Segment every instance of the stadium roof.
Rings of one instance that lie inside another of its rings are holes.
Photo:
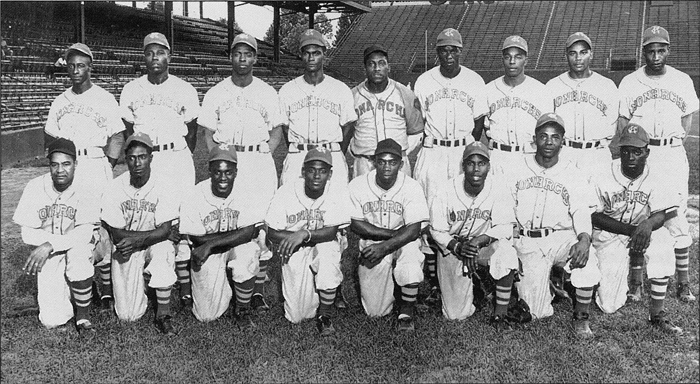
[[[316,2],[304,1],[248,1],[248,3],[263,6],[278,6],[283,9],[286,9],[298,12],[308,13],[311,11],[310,6],[313,6],[313,12],[332,12],[355,13],[362,13],[371,11],[371,1],[320,1]]]

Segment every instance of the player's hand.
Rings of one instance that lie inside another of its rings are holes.
[[[468,272],[471,276],[471,274],[476,273],[477,269],[477,260],[480,247],[479,246],[477,238],[473,238],[467,242],[462,243],[462,246],[460,250],[464,258],[464,262],[468,268]]]
[[[40,272],[42,268],[49,256],[53,251],[53,247],[49,242],[45,242],[33,250],[29,256],[22,269],[26,274],[30,275],[35,275]]]
[[[650,240],[651,236],[653,230],[652,225],[647,219],[637,226],[632,233],[630,237],[629,242],[627,246],[632,252],[639,253],[644,253],[650,244]]]
[[[572,269],[577,268],[584,268],[586,265],[589,257],[590,243],[591,240],[589,235],[579,236],[579,241],[572,246],[569,252],[570,260],[570,266]]]
[[[200,268],[206,261],[212,252],[212,248],[206,243],[192,249],[191,254],[191,259],[193,263],[193,267],[197,272]]]
[[[176,244],[180,242],[182,236],[181,235],[179,231],[179,225],[172,225],[169,233],[168,240],[169,240]]]
[[[278,251],[283,260],[283,263],[286,264],[286,263],[292,255],[308,237],[308,234],[306,230],[301,230],[290,234],[280,241],[278,248]]]
[[[383,243],[375,243],[377,244],[372,244],[364,248],[360,253],[360,258],[364,261],[363,265],[370,269],[379,264],[381,261],[388,253],[387,249],[383,245]]]
[[[112,254],[112,259],[116,260],[117,262],[122,263],[127,262],[130,258],[131,255],[126,256],[119,251],[120,250],[115,250]]]
[[[134,253],[144,248],[143,245],[144,240],[140,237],[126,237],[128,238],[123,238],[120,242],[115,245],[118,251],[122,253],[126,257],[130,257]]]

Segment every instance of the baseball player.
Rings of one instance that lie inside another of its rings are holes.
[[[490,141],[493,160],[490,164],[491,172],[503,173],[502,168],[514,162],[522,162],[523,152],[532,153],[532,126],[542,114],[552,111],[544,84],[525,74],[525,67],[528,62],[528,42],[520,36],[514,35],[506,38],[503,43],[502,50],[502,57],[504,69],[504,75],[492,81],[486,85],[486,97],[489,110],[485,125],[485,132]]]
[[[75,169],[75,183],[91,190],[96,196],[100,196],[104,187],[113,177],[112,170],[118,159],[124,139],[123,133],[124,129],[118,111],[118,105],[113,95],[91,81],[93,55],[89,47],[81,43],[70,45],[66,52],[67,69],[72,86],[56,98],[51,104],[45,128],[48,143],[58,138],[64,138],[72,141],[76,147],[76,153],[80,161],[80,166]],[[101,302],[102,309],[112,309],[112,298],[110,262],[112,247],[108,234],[104,228],[100,228],[96,250],[101,261],[97,264],[102,283]]]
[[[421,226],[430,219],[425,196],[419,184],[404,173],[399,172],[403,167],[404,150],[400,144],[390,138],[378,142],[374,154],[376,169],[353,180],[349,185],[350,198],[352,202],[351,228],[359,237],[359,263],[358,272],[362,304],[368,316],[385,316],[391,312],[394,300],[394,279],[400,287],[402,301],[399,311],[397,326],[398,331],[415,331],[414,319],[418,285],[423,279],[423,266],[424,256],[420,250],[420,236]]]
[[[251,241],[257,233],[257,226],[263,224],[264,213],[252,203],[257,197],[238,188],[242,184],[237,181],[237,157],[235,146],[230,144],[221,144],[212,148],[209,154],[209,171],[210,179],[198,183],[182,209],[180,228],[181,232],[189,235],[194,247],[192,251],[193,266],[191,275],[193,303],[192,312],[199,321],[211,321],[220,317],[228,308],[232,295],[232,291],[227,278],[226,268],[231,269],[231,278],[236,297],[236,323],[242,328],[250,328],[255,326],[249,310],[256,279],[260,249],[257,243]]]
[[[260,209],[262,217],[278,185],[277,172],[272,154],[282,138],[280,134],[281,129],[275,129],[283,124],[277,92],[269,85],[253,75],[253,67],[257,61],[257,42],[255,38],[242,32],[234,38],[231,49],[232,75],[211,88],[205,95],[198,121],[205,129],[206,140],[210,150],[221,144],[230,144],[235,146],[238,162],[237,185],[254,189],[251,199],[246,202],[252,206]],[[270,309],[263,297],[263,291],[268,261],[273,256],[265,244],[265,232],[261,230],[257,242],[261,249],[258,272],[252,303],[253,309]],[[270,136],[273,131],[278,134]]]
[[[687,302],[694,301],[695,297],[689,288],[688,265],[688,250],[692,242],[686,217],[688,191],[689,167],[683,141],[692,123],[692,114],[700,109],[698,98],[689,76],[666,64],[670,51],[670,40],[668,32],[660,26],[651,26],[643,32],[643,53],[646,64],[634,72],[624,77],[620,84],[620,97],[618,134],[629,121],[646,128],[649,137],[650,153],[648,161],[653,175],[659,172],[670,175],[667,181],[667,190],[678,195],[678,208],[675,216],[666,221],[665,225],[675,239],[674,249],[676,261],[677,287],[676,293],[679,299]],[[630,290],[633,296],[639,296],[641,283],[642,266],[633,257]]]
[[[591,175],[596,175],[609,169],[612,158],[609,149],[609,144],[616,130],[617,118],[616,108],[619,104],[618,89],[613,81],[591,70],[590,65],[593,58],[593,46],[589,37],[582,32],[577,32],[568,37],[565,44],[565,56],[570,70],[548,81],[546,86],[551,98],[553,110],[562,118],[567,128],[567,135],[564,142],[563,155],[573,158],[581,169],[587,169]]]
[[[613,313],[623,306],[626,300],[628,265],[628,254],[636,254],[648,259],[647,274],[651,282],[651,291],[650,320],[652,325],[670,333],[682,334],[682,330],[665,317],[664,304],[669,277],[674,274],[674,265],[673,238],[663,224],[666,218],[666,212],[678,202],[665,191],[664,179],[652,176],[646,164],[650,151],[648,147],[649,139],[645,129],[631,122],[624,129],[620,136],[620,159],[614,160],[608,171],[596,178],[595,188],[599,202],[596,212],[591,216],[595,228],[593,232],[593,244],[597,252],[601,277],[600,284],[596,296],[596,303],[606,313]]]
[[[352,89],[357,117],[357,121],[349,133],[353,137],[350,143],[350,152],[354,158],[353,173],[353,178],[367,173],[376,168],[371,159],[378,142],[390,138],[399,143],[402,148],[403,172],[410,176],[411,170],[410,163],[407,156],[420,142],[421,137],[417,134],[424,132],[424,122],[419,109],[416,108],[416,98],[414,93],[407,87],[389,78],[390,69],[387,50],[380,45],[371,45],[364,50],[364,63],[367,79]]]
[[[491,324],[499,330],[506,330],[511,327],[506,317],[515,272],[519,268],[517,255],[512,243],[514,217],[512,205],[505,182],[496,175],[490,175],[490,155],[488,147],[480,142],[473,142],[465,147],[462,165],[464,173],[448,181],[439,191],[430,208],[430,220],[432,236],[442,249],[444,257],[438,257],[438,275],[442,292],[442,313],[449,320],[463,320],[475,312],[473,290],[472,273],[476,272],[477,264],[490,264],[489,272],[496,281],[496,302],[493,315],[490,320]]]
[[[338,240],[338,229],[346,227],[350,224],[350,216],[344,211],[349,204],[347,193],[337,189],[330,189],[328,183],[332,176],[333,155],[331,151],[322,147],[311,149],[306,153],[301,171],[303,178],[283,185],[276,192],[271,202],[265,219],[269,232],[268,236],[283,261],[282,272],[282,290],[284,298],[285,317],[294,324],[308,318],[316,318],[316,324],[321,336],[328,336],[335,332],[331,319],[332,310],[338,288],[343,277],[340,267],[341,247]]]
[[[21,226],[21,234],[23,242],[34,247],[22,268],[27,275],[37,276],[39,315],[40,322],[48,329],[65,325],[74,315],[71,296],[75,305],[76,328],[81,337],[92,338],[96,331],[90,320],[90,305],[92,297],[92,278],[94,274],[93,257],[94,242],[93,237],[99,226],[99,201],[89,189],[73,182],[77,166],[76,148],[73,142],[63,138],[58,138],[48,145],[49,173],[33,179],[26,185],[13,217],[13,221]]]
[[[542,115],[536,124],[534,139],[537,150],[535,154],[525,156],[524,162],[515,164],[508,179],[515,204],[515,215],[520,236],[514,243],[524,273],[516,285],[519,295],[528,305],[534,318],[543,318],[553,315],[552,296],[549,287],[550,271],[554,265],[562,267],[571,274],[571,283],[576,289],[576,303],[574,309],[573,324],[576,335],[583,338],[594,337],[589,321],[589,309],[594,287],[600,279],[596,254],[591,244],[591,216],[594,204],[593,194],[586,179],[573,161],[559,156],[565,134],[564,121],[555,113],[547,113]]]
[[[425,132],[422,147],[418,155],[414,168],[414,177],[422,186],[426,196],[435,196],[440,186],[446,184],[447,180],[460,174],[463,147],[481,137],[485,118],[489,111],[485,96],[486,88],[482,77],[472,70],[460,65],[460,56],[462,52],[462,36],[456,29],[446,28],[437,37],[436,50],[440,65],[419,76],[414,88],[425,122]],[[426,301],[435,302],[440,299],[436,273],[436,254],[437,246],[424,232],[422,239],[422,250],[426,255],[431,292]]]
[[[148,287],[155,289],[157,302],[155,324],[158,330],[165,335],[175,335],[176,331],[171,322],[170,303],[171,286],[176,282],[175,265],[175,242],[179,241],[179,234],[171,225],[171,221],[178,217],[178,203],[171,190],[153,176],[151,166],[154,144],[146,133],[134,133],[125,142],[125,160],[129,171],[116,178],[108,185],[103,196],[101,217],[103,224],[108,228],[116,248],[112,260],[113,284],[116,314],[120,320],[135,321],[142,317],[148,308],[144,275],[150,275]]]
[[[193,85],[167,72],[171,57],[170,45],[162,33],[152,32],[144,38],[144,57],[147,70],[147,74],[127,83],[121,92],[120,105],[122,115],[128,135],[138,132],[147,134],[153,141],[153,176],[157,178],[176,194],[183,197],[195,182],[195,171],[192,156],[196,145],[197,119],[200,109],[198,94]],[[180,297],[184,304],[191,303],[189,269],[190,249],[187,240],[183,238],[177,248],[176,266],[180,288]]]

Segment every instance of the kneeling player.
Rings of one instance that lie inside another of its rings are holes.
[[[419,183],[400,171],[403,166],[401,145],[392,139],[386,139],[379,142],[374,153],[374,164],[376,169],[353,180],[349,186],[351,200],[353,204],[351,228],[359,237],[360,262],[358,273],[363,307],[369,316],[384,316],[391,312],[393,304],[394,279],[401,288],[402,303],[398,319],[398,331],[414,331],[414,310],[419,284],[423,279],[423,266],[424,256],[420,250],[420,232],[422,223],[428,220],[429,216],[425,196]]]
[[[171,229],[171,221],[178,216],[178,201],[171,197],[172,193],[151,175],[151,167],[153,144],[149,136],[143,133],[136,133],[129,137],[125,144],[125,159],[129,171],[113,180],[105,190],[102,203],[102,220],[109,232],[116,247],[112,257],[113,285],[115,304],[115,312],[120,320],[135,321],[143,316],[147,308],[147,300],[144,275],[150,275],[148,286],[155,289],[157,304],[155,325],[162,334],[175,336],[176,332],[171,322],[170,305],[171,289],[176,280],[175,267],[175,248],[174,241],[179,241],[179,233]]]
[[[338,229],[348,226],[351,218],[343,211],[349,204],[347,190],[333,189],[329,191],[325,187],[332,174],[332,164],[331,151],[320,147],[308,151],[304,159],[302,170],[302,178],[283,185],[274,195],[266,216],[270,241],[276,245],[277,252],[283,260],[282,276],[285,316],[290,322],[297,323],[308,318],[316,317],[317,327],[322,336],[332,335],[335,331],[330,318],[337,290],[343,278],[340,268],[341,247],[337,237]]]
[[[489,175],[490,165],[490,154],[488,148],[480,142],[473,142],[466,147],[463,155],[462,166],[464,173],[452,179],[440,189],[431,206],[431,234],[441,248],[444,257],[438,257],[438,276],[442,292],[442,313],[449,320],[462,320],[474,313],[472,273],[476,272],[477,264],[490,264],[490,274],[496,281],[496,303],[491,323],[498,329],[509,329],[510,325],[506,317],[515,272],[518,268],[518,260],[512,241],[514,217],[512,204],[504,183]]]
[[[22,240],[29,245],[36,246],[27,259],[23,268],[26,274],[37,275],[39,314],[39,319],[44,326],[50,329],[63,325],[74,317],[71,295],[76,308],[76,327],[80,336],[92,338],[96,330],[90,321],[89,311],[92,294],[92,280],[94,274],[93,259],[94,244],[92,240],[94,232],[99,228],[99,203],[83,184],[75,185],[73,181],[77,165],[75,144],[67,139],[59,138],[52,142],[48,149],[50,173],[38,177],[30,181],[25,187],[12,220],[21,226]]]
[[[643,128],[635,124],[628,124],[620,135],[620,159],[614,160],[611,168],[597,180],[596,191],[600,201],[597,211],[592,216],[593,224],[598,228],[593,233],[593,244],[597,251],[601,276],[600,286],[597,291],[596,302],[603,312],[610,313],[615,312],[625,304],[626,297],[629,256],[638,256],[647,260],[647,274],[651,282],[650,320],[653,325],[669,333],[682,333],[681,329],[665,318],[664,301],[669,278],[675,273],[674,239],[663,225],[666,219],[666,211],[673,208],[674,203],[670,199],[662,179],[651,176],[646,163],[650,151],[648,147],[649,139]],[[639,276],[632,277],[641,282],[642,269],[638,269]]]
[[[254,198],[246,196],[235,181],[237,174],[237,154],[233,145],[221,144],[212,148],[209,155],[209,169],[210,179],[197,184],[187,204],[183,206],[183,216],[180,223],[181,232],[189,235],[194,247],[192,251],[192,278],[193,313],[199,321],[210,321],[219,318],[228,308],[232,295],[232,291],[227,278],[226,268],[231,269],[231,277],[236,297],[236,320],[240,328],[251,328],[255,326],[251,318],[250,303],[255,281],[260,247],[252,240],[257,233],[255,225],[262,224],[264,212],[253,204]]]

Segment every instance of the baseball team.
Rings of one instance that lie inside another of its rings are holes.
[[[682,334],[663,309],[669,280],[675,276],[677,298],[686,302],[695,301],[688,279],[690,236],[686,215],[689,167],[683,141],[700,104],[689,76],[666,64],[671,47],[669,33],[658,25],[643,31],[644,66],[623,78],[620,85],[590,69],[595,45],[584,32],[572,33],[563,46],[569,69],[545,84],[525,74],[529,51],[527,40],[517,35],[505,38],[502,48],[504,75],[486,84],[478,73],[461,65],[462,37],[456,29],[444,29],[436,38],[438,65],[419,76],[412,90],[390,78],[389,52],[379,44],[369,45],[363,55],[366,80],[352,89],[323,71],[328,44],[322,34],[309,28],[299,38],[304,74],[283,85],[279,92],[252,74],[258,51],[256,38],[241,32],[229,49],[233,73],[210,89],[200,105],[195,87],[168,72],[172,49],[164,35],[156,32],[146,35],[143,46],[147,73],[125,85],[118,101],[91,80],[93,52],[81,42],[68,47],[65,55],[71,86],[52,103],[45,129],[50,172],[28,182],[13,217],[25,243],[34,246],[24,265],[24,273],[37,276],[39,320],[47,328],[65,327],[72,318],[81,337],[92,338],[98,332],[89,317],[94,294],[99,297],[99,307],[128,322],[140,319],[153,301],[156,328],[164,335],[177,335],[170,304],[173,291],[200,322],[214,321],[230,309],[240,330],[255,328],[255,313],[269,309],[264,290],[272,255],[280,257],[284,315],[292,324],[313,318],[322,337],[335,333],[332,320],[337,310],[348,307],[342,289],[341,257],[357,257],[361,305],[369,317],[395,314],[398,332],[414,331],[419,284],[425,280],[430,284],[424,303],[439,306],[447,320],[464,320],[476,312],[475,293],[488,278],[496,288],[487,295],[493,312],[489,321],[497,330],[511,330],[516,322],[552,316],[554,295],[566,296],[573,301],[572,328],[578,338],[594,337],[590,324],[591,301],[605,313],[614,313],[629,300],[642,301],[644,269],[651,285],[648,322],[666,333]],[[200,125],[207,145],[209,178],[195,184],[194,152]],[[279,179],[272,153],[281,146],[288,147]],[[113,168],[123,153],[128,171],[113,179]],[[510,313],[515,298],[526,313],[525,320]],[[418,153],[413,169],[407,155]],[[348,247],[348,238],[357,239],[357,247]],[[101,285],[93,281],[96,266]]]

